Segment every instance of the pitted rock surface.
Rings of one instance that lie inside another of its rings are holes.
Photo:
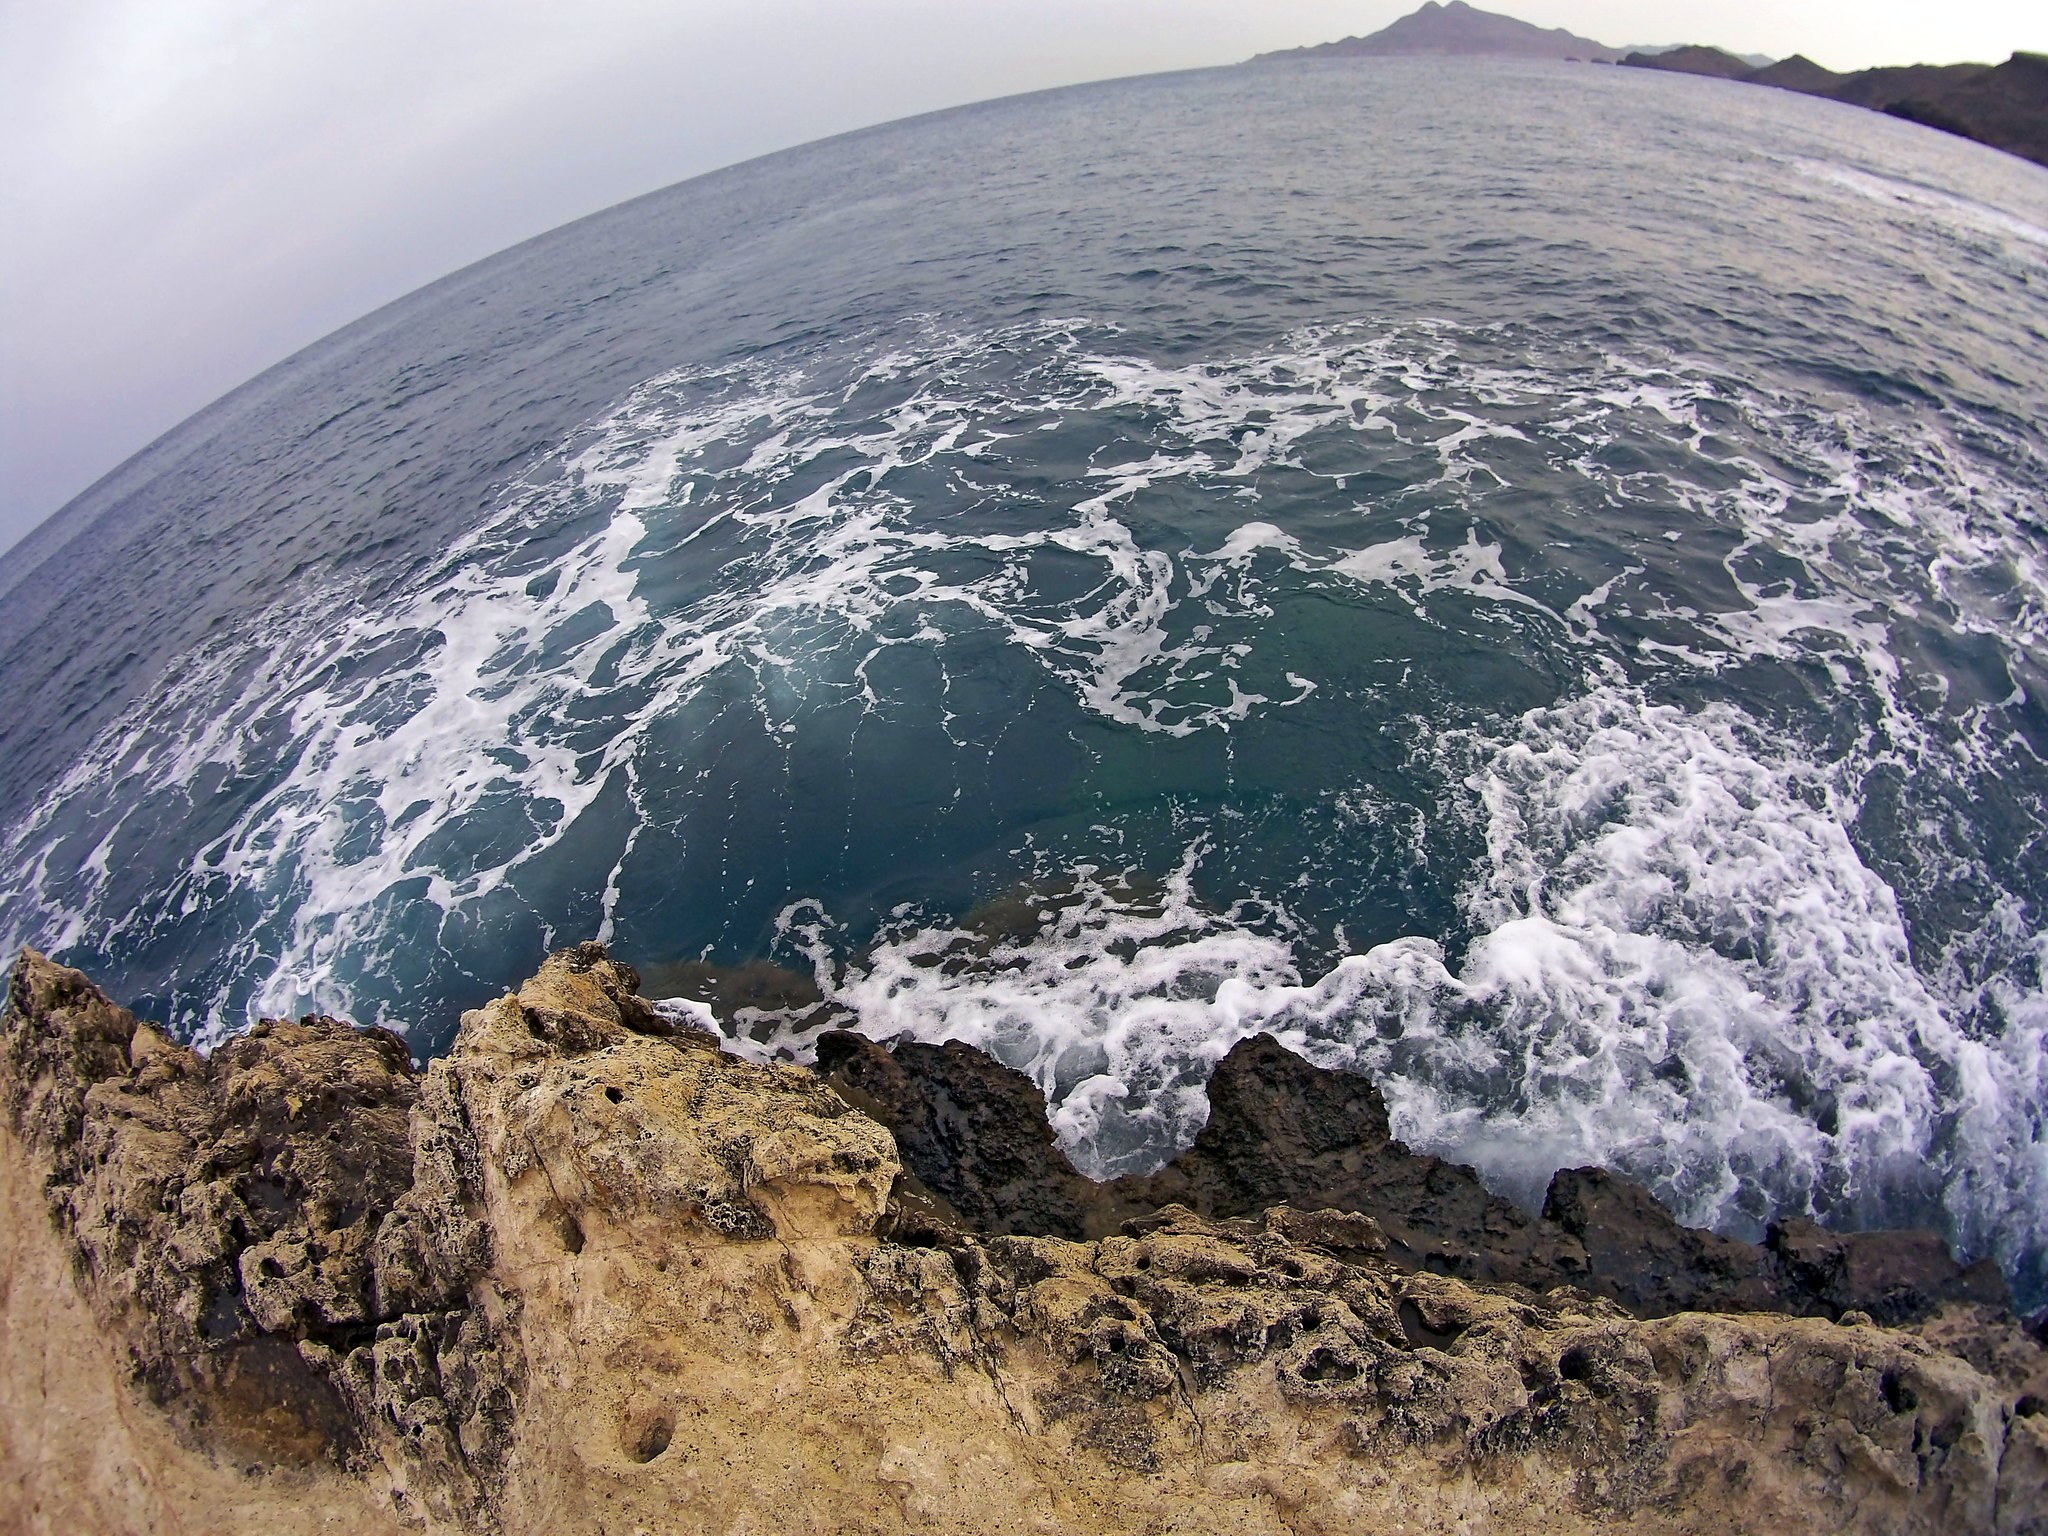
[[[418,1092],[407,1049],[396,1036],[320,1018],[265,1023],[203,1059],[116,1006],[81,976],[30,954],[15,967],[4,1024],[5,1075],[0,1087],[11,1122],[47,1158],[46,1198],[77,1246],[104,1309],[130,1323],[133,1367],[156,1401],[177,1404],[276,1457],[299,1460],[354,1446],[354,1426],[331,1382],[301,1364],[300,1343],[344,1349],[367,1338],[377,1323],[372,1252],[379,1222],[413,1181],[409,1123]]]
[[[921,1181],[876,1116],[914,1107],[919,1058],[846,1041],[825,1054],[843,1094],[806,1068],[742,1061],[648,1006],[630,969],[587,945],[557,954],[520,990],[466,1016],[452,1054],[416,1075],[395,1038],[318,1019],[269,1026],[203,1060],[127,1016],[76,973],[24,954],[1,1029],[8,1210],[17,1212],[0,1251],[0,1459],[24,1530],[154,1530],[179,1520],[221,1530],[1191,1532],[1738,1530],[1817,1524],[1847,1532],[2048,1530],[2048,1372],[2041,1343],[2001,1306],[1948,1299],[1910,1328],[1866,1313],[1633,1316],[1583,1283],[1621,1264],[1601,1235],[1640,1192],[1587,1175],[1554,1188],[1551,1215],[1500,1217],[1468,1173],[1392,1143],[1377,1099],[1262,1042],[1226,1061],[1206,1138],[1151,1180],[1092,1187],[1067,1168],[1000,1068],[935,1050],[952,1092],[901,1143],[956,1158]],[[1916,1316],[1946,1271],[1826,1233],[1786,1230],[1758,1263],[1716,1248],[1732,1285],[1793,1265],[1834,1302],[1879,1290]],[[1519,1242],[1579,1243],[1575,1283],[1484,1282],[1432,1269],[1495,1219]],[[36,1321],[76,1360],[76,1380],[53,1379]],[[1015,1125],[1019,1144],[985,1162],[976,1148]],[[113,1345],[100,1356],[76,1341],[81,1316]]]

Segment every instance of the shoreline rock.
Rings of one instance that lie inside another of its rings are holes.
[[[1468,1172],[1393,1142],[1371,1084],[1313,1069],[1266,1040],[1232,1053],[1203,1140],[1154,1176],[1082,1189],[1000,1067],[952,1047],[882,1048],[834,1036],[814,1071],[742,1061],[645,1004],[632,971],[592,944],[555,954],[520,990],[466,1016],[452,1053],[416,1072],[396,1037],[323,1019],[271,1024],[202,1059],[31,950],[16,963],[0,1028],[0,1168],[11,1222],[0,1236],[0,1469],[17,1492],[11,1529],[143,1530],[197,1517],[214,1530],[1197,1531],[1759,1529],[1821,1519],[1844,1531],[2048,1531],[2048,1350],[1951,1263],[1797,1230],[1693,1288],[1768,1282],[1826,1317],[1675,1311],[1657,1287],[1728,1257],[1654,1225],[1632,1185],[1585,1174],[1555,1185],[1544,1217],[1504,1216]],[[1905,1273],[1910,1326],[1873,1319]],[[1581,1273],[1539,1272],[1577,1243]],[[1642,1317],[1593,1292],[1599,1284],[1644,1304]]]
[[[1957,1265],[1937,1233],[1920,1231],[1829,1232],[1806,1220],[1782,1221],[1759,1246],[1683,1226],[1644,1188],[1596,1167],[1561,1170],[1552,1180],[1541,1216],[1533,1217],[1488,1191],[1470,1168],[1413,1151],[1392,1136],[1383,1098],[1366,1078],[1315,1067],[1263,1034],[1239,1043],[1220,1061],[1209,1087],[1211,1116],[1193,1145],[1155,1173],[1098,1183],[1080,1174],[1054,1143],[1041,1093],[1027,1077],[960,1043],[879,1045],[854,1033],[821,1035],[816,1060],[825,1079],[893,1132],[905,1166],[963,1230],[1091,1239],[1175,1204],[1212,1218],[1248,1217],[1275,1205],[1356,1213],[1373,1219],[1393,1263],[1486,1284],[1574,1285],[1645,1318],[1692,1310],[1777,1312],[1834,1318],[1858,1310],[1885,1324],[1916,1321],[1949,1304],[2011,1308],[2004,1280],[1993,1264]]]

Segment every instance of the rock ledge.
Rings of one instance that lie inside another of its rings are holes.
[[[1788,1228],[1757,1249],[1655,1222],[1632,1186],[1591,1173],[1561,1176],[1542,1219],[1502,1214],[1465,1171],[1400,1148],[1369,1085],[1316,1072],[1267,1041],[1242,1046],[1220,1074],[1204,1139],[1150,1180],[1078,1184],[993,1063],[836,1037],[821,1052],[821,1071],[745,1063],[651,1009],[630,969],[588,945],[557,954],[520,990],[466,1016],[452,1054],[417,1073],[397,1037],[321,1018],[270,1024],[202,1059],[32,950],[16,962],[0,1032],[0,1470],[15,1493],[7,1530],[696,1531],[1716,1531],[1824,1523],[1836,1530],[2048,1532],[2048,1357],[1985,1278],[1921,1247]]]

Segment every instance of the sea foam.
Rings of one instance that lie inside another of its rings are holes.
[[[1098,1172],[1153,1163],[1193,1134],[1208,1065],[1255,1029],[1381,1081],[1401,1133],[1532,1202],[1555,1167],[1600,1162],[1644,1179],[1686,1219],[1745,1233],[1789,1210],[1854,1222],[1927,1218],[2016,1271],[2043,1252],[2041,935],[2034,911],[2040,676],[2048,629],[2033,499],[2048,470],[1979,424],[1766,391],[1682,357],[1634,357],[1523,331],[1364,323],[1300,331],[1266,350],[1172,365],[1140,356],[1113,330],[1068,320],[963,336],[932,323],[819,353],[651,378],[507,489],[492,516],[396,591],[295,590],[204,645],[102,737],[3,842],[5,939],[67,950],[153,990],[182,1034],[212,1042],[262,1016],[319,1008],[406,1026],[405,1000],[490,985],[522,947],[595,935],[677,957],[647,924],[689,866],[707,891],[783,913],[769,935],[874,1033],[974,1039],[1041,1082],[1065,1145]],[[859,764],[891,750],[904,827],[978,826],[955,856],[1036,881],[1037,927],[991,936],[916,894],[876,931],[846,927],[834,892],[745,850],[836,837],[848,856],[873,808],[850,787]],[[1294,869],[1258,871],[1264,829],[1243,808],[1242,761],[1283,725],[1318,764],[1281,813],[1322,838]],[[1444,927],[1386,934],[1373,881],[1392,868],[1449,891]],[[1032,752],[1083,781],[1068,801],[1004,819],[1003,764]],[[1218,742],[1216,793],[1153,794],[1143,765]],[[1534,702],[1476,695],[1461,669],[1498,658]]]

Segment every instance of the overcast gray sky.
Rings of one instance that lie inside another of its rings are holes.
[[[626,198],[758,154],[887,119],[1025,90],[1149,71],[1234,62],[1256,52],[1376,30],[1420,0],[0,0],[0,549],[158,434],[271,363],[379,305],[514,242]],[[1800,50],[1832,67],[2003,58],[2018,47],[2048,50],[2048,2],[2035,0],[1497,0],[1487,6],[1618,45],[1693,40],[1777,56]]]

